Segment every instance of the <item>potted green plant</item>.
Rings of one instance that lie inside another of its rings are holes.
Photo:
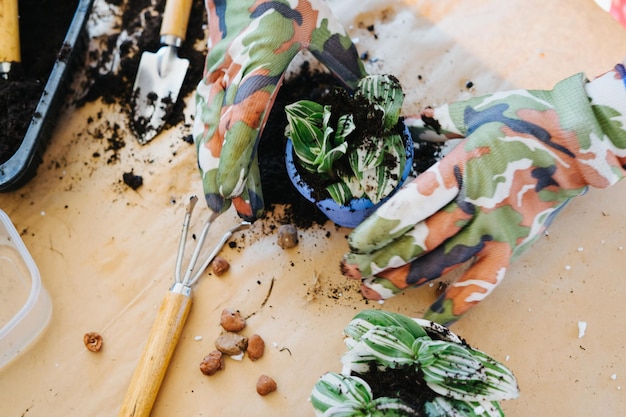
[[[345,329],[347,350],[342,357],[343,369],[341,373],[328,372],[317,381],[311,395],[311,401],[317,416],[329,417],[334,416],[415,416],[444,417],[505,416],[498,401],[516,398],[520,392],[513,373],[503,365],[480,351],[473,349],[464,341],[445,327],[422,319],[414,319],[398,314],[376,310],[368,310],[357,314]]]
[[[288,124],[285,132],[288,139],[286,153],[287,166],[292,182],[306,198],[315,203],[334,222],[343,226],[354,227],[392,194],[408,176],[411,170],[413,151],[413,144],[400,116],[404,95],[399,81],[393,75],[368,75],[361,80],[352,95],[339,88],[330,93],[325,102],[302,100],[285,106]]]

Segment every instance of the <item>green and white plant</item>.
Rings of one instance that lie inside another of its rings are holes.
[[[505,416],[498,401],[516,398],[519,394],[518,384],[512,372],[502,364],[480,351],[473,349],[444,327],[437,324],[392,313],[375,310],[369,310],[358,313],[345,329],[347,351],[342,357],[343,369],[341,374],[328,372],[318,380],[311,395],[311,401],[317,416],[331,417],[372,416],[485,417]],[[367,382],[356,374],[364,376],[372,367],[382,370],[408,370],[414,372],[415,380],[422,379],[426,388],[432,391],[428,401],[418,405],[406,403],[399,398],[376,396]],[[435,333],[443,336],[432,338]]]
[[[388,195],[400,184],[406,163],[405,143],[402,135],[397,131],[404,97],[400,82],[392,75],[369,75],[360,81],[354,93],[354,110],[365,107],[356,103],[366,103],[368,126],[374,121],[373,129],[362,137],[355,137],[361,127],[357,127],[354,112],[350,111],[343,114],[336,114],[338,110],[329,105],[325,105],[309,100],[302,100],[285,107],[287,118],[286,136],[290,138],[293,144],[294,152],[301,167],[313,174],[319,175],[331,182],[326,189],[332,198],[340,204],[344,205],[353,198],[366,197],[376,204]],[[337,163],[340,159],[348,157],[350,170],[337,170]]]

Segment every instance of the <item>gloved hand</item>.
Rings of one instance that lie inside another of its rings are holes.
[[[288,65],[299,51],[307,49],[349,88],[353,88],[366,73],[354,45],[323,0],[300,0],[293,8],[287,0],[262,1],[258,0],[207,0],[209,34],[205,73],[197,88],[196,97],[196,113],[193,131],[207,204],[215,212],[220,213],[226,210],[232,201],[241,217],[252,221],[263,213],[263,201],[256,152],[257,144]]]
[[[342,270],[346,276],[363,280],[362,292],[369,299],[385,299],[408,287],[418,286],[436,278],[473,258],[471,265],[457,281],[451,284],[435,303],[425,312],[426,318],[449,326],[472,307],[487,297],[502,280],[509,265],[537,239],[569,200],[585,191],[587,187],[608,187],[624,177],[626,165],[626,107],[625,70],[621,64],[589,83],[580,74],[561,81],[550,91],[532,91],[520,90],[493,94],[428,110],[423,113],[421,136],[466,137],[453,150],[424,173],[408,184],[349,235],[350,252],[343,257]]]

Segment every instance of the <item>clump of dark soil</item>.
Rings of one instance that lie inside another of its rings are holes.
[[[156,52],[159,47],[159,32],[164,3],[156,0],[136,0],[125,2],[118,0],[98,0],[100,8],[92,13],[92,18],[98,22],[97,13],[109,7],[116,20],[112,30],[92,40],[83,66],[76,75],[77,81],[72,86],[70,104],[79,107],[98,99],[115,111],[130,115],[132,89],[142,51]],[[0,80],[0,163],[8,159],[15,151],[23,139],[44,86],[55,60],[63,54],[62,43],[78,1],[58,2],[51,0],[20,0],[20,8],[23,63],[11,76],[11,81]],[[302,229],[326,223],[327,217],[294,189],[286,173],[284,154],[286,142],[284,131],[287,124],[284,106],[302,99],[320,100],[336,87],[337,80],[326,72],[312,71],[305,62],[299,74],[286,81],[279,91],[258,147],[262,183],[266,207],[270,215],[274,214],[278,222],[285,224],[290,223]],[[184,122],[184,99],[193,93],[202,76],[206,52],[206,13],[203,0],[193,0],[186,38],[178,52],[179,57],[189,59],[190,64],[177,101],[165,124],[165,129]],[[119,155],[131,136],[129,127],[107,120],[100,111],[97,116],[89,119],[86,133],[96,140],[105,142],[104,155],[98,152],[93,157],[102,157],[109,164],[119,163]],[[436,159],[436,148],[427,151],[428,158],[415,158],[414,165],[430,166]],[[132,172],[119,175],[132,188],[139,186],[138,178]],[[278,216],[277,205],[283,208]],[[190,141],[188,136],[181,140]]]
[[[35,110],[57,57],[62,58],[64,39],[79,0],[59,2],[52,0],[19,0],[19,25],[22,62],[13,64],[8,79],[0,78],[0,163],[6,162],[18,149],[27,131],[32,117],[37,117]]]
[[[422,412],[425,403],[433,400],[437,395],[428,387],[418,371],[406,366],[393,369],[380,370],[375,364],[372,364],[367,372],[362,374],[356,373],[354,375],[360,377],[368,383],[372,390],[376,398],[385,397],[401,399],[407,405],[417,411],[416,416],[423,416]]]
[[[127,172],[123,173],[123,182],[128,186],[134,190],[136,190],[143,185],[143,177],[134,173],[134,171],[130,171],[132,172]]]

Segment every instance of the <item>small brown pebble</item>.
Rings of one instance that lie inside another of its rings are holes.
[[[228,332],[221,335],[216,339],[215,344],[216,348],[223,353],[230,356],[235,356],[240,354],[246,351],[248,343],[248,339],[245,337],[236,333]]]
[[[298,243],[298,232],[295,226],[291,224],[288,224],[279,226],[278,235],[278,244],[281,248],[286,249],[295,247]]]
[[[239,311],[235,311],[230,309],[224,309],[221,314],[220,321],[221,326],[228,332],[237,332],[242,330],[246,325],[246,320],[241,315]]]
[[[277,390],[277,385],[275,381],[270,377],[266,375],[261,375],[258,380],[256,386],[257,393],[262,396],[267,395]]]
[[[265,344],[263,339],[257,334],[253,334],[248,341],[247,353],[249,358],[253,361],[255,361],[259,359],[263,356],[264,352]]]
[[[95,332],[89,332],[84,335],[84,343],[87,349],[92,352],[98,352],[102,349],[103,341],[102,336]]]
[[[212,264],[212,269],[213,273],[217,276],[221,276],[229,270],[230,266],[229,262],[224,258],[220,256],[217,256],[213,259]]]
[[[200,371],[205,375],[210,376],[215,374],[216,372],[225,368],[225,363],[222,352],[218,350],[214,350],[205,357],[200,364]]]

